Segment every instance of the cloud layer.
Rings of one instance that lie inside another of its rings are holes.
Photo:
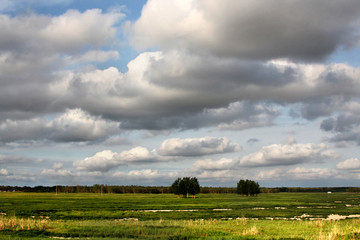
[[[190,0],[169,2],[162,0],[151,0],[144,6],[141,18],[131,25],[133,44],[139,48],[159,47],[168,48],[185,48],[197,51],[205,51],[220,56],[229,56],[241,58],[258,59],[264,60],[284,57],[294,59],[318,60],[327,56],[340,46],[350,46],[357,43],[354,30],[357,26],[359,3],[355,0],[348,0],[341,2],[329,2],[325,0],[316,2],[292,1],[269,1],[263,2],[255,1],[243,1],[234,3],[230,0],[226,0],[219,4],[215,1],[199,0]]]
[[[339,62],[337,57],[345,52],[358,51],[360,47],[360,2],[356,0],[335,1],[321,0],[314,2],[298,0],[239,1],[191,0],[148,0],[136,20],[128,21],[126,7],[113,6],[109,8],[80,10],[76,0],[51,1],[0,1],[0,138],[0,180],[25,182],[40,178],[48,178],[95,181],[121,179],[169,179],[176,176],[196,174],[207,180],[232,181],[239,176],[266,180],[276,176],[288,179],[327,179],[333,174],[340,179],[349,174],[358,178],[359,160],[353,147],[360,144],[360,70],[358,65],[350,61]],[[75,6],[60,13],[32,10],[31,6],[45,5],[49,8],[53,6]],[[281,140],[289,137],[289,132],[307,143],[291,142],[280,144]],[[58,150],[58,146],[67,146],[68,155]],[[24,9],[19,5],[30,6],[29,11],[19,14]],[[27,169],[34,164],[31,171],[19,173],[23,169]],[[342,154],[334,151],[331,146],[337,147]],[[12,166],[23,166],[18,171]],[[309,131],[311,136],[303,136]],[[146,131],[151,133],[144,137]]]

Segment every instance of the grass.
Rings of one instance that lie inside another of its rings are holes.
[[[74,221],[68,220],[64,221],[58,220],[49,222],[44,229],[33,228],[27,231],[11,229],[5,229],[8,231],[1,231],[1,236],[11,239],[34,239],[63,238],[98,239],[102,238],[111,239],[175,239],[282,239],[360,239],[359,231],[360,233],[359,220],[327,221],[323,221],[319,228],[319,222],[315,221],[300,221],[302,222],[279,220],[275,221],[263,220],[232,220],[228,221],[215,219],[205,220],[155,220],[139,221],[91,220]]]
[[[76,194],[4,193],[0,193],[0,239],[39,239],[60,238],[103,239],[232,239],[360,239],[360,219],[349,219],[338,221],[326,221],[319,218],[326,218],[331,214],[337,214],[347,216],[353,214],[360,214],[360,194],[338,193],[329,194],[315,193],[296,193],[262,194],[256,197],[245,197],[233,194],[204,194],[195,199],[185,199],[169,194]],[[146,211],[148,210],[163,210],[161,211]],[[290,220],[297,216],[297,220]]]

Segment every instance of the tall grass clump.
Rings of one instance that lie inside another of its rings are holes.
[[[44,230],[48,228],[48,220],[44,219],[38,219],[40,220],[27,218],[27,219],[22,218],[18,218],[15,216],[8,217],[0,216],[0,231],[3,230],[17,230],[15,231],[22,230]]]
[[[243,231],[243,235],[246,236],[250,235],[251,236],[259,235],[260,233],[259,229],[255,225],[250,228],[248,228]]]

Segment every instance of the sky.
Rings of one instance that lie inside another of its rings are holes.
[[[0,185],[36,186],[105,184],[119,185],[168,186],[178,177],[197,177],[201,186],[235,187],[240,178],[255,180],[263,187],[313,187],[360,186],[360,0],[317,0],[313,1],[293,0],[240,0],[106,0],[0,0]]]

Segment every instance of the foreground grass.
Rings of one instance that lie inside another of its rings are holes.
[[[360,219],[349,219],[338,221],[319,220],[327,217],[331,214],[337,214],[345,216],[360,214],[360,195],[340,193],[332,194],[306,193],[262,194],[256,197],[245,197],[233,194],[207,194],[201,195],[196,199],[182,199],[170,194],[59,194],[0,193],[0,239],[47,239],[51,238],[82,239],[253,239],[360,239]]]
[[[106,220],[100,221],[92,220],[80,221],[60,220],[52,221],[48,220],[40,224],[35,222],[23,228],[21,222],[29,220],[17,219],[18,223],[12,226],[8,225],[0,230],[0,239],[46,239],[53,238],[72,239],[76,238],[83,239],[148,239],[316,239],[321,240],[330,239],[360,239],[360,220],[326,221],[315,221],[251,220],[242,219],[232,220],[219,220],[215,219],[207,220],[200,219],[196,220],[149,220],[145,221],[127,220]],[[6,221],[3,217],[0,222]]]

